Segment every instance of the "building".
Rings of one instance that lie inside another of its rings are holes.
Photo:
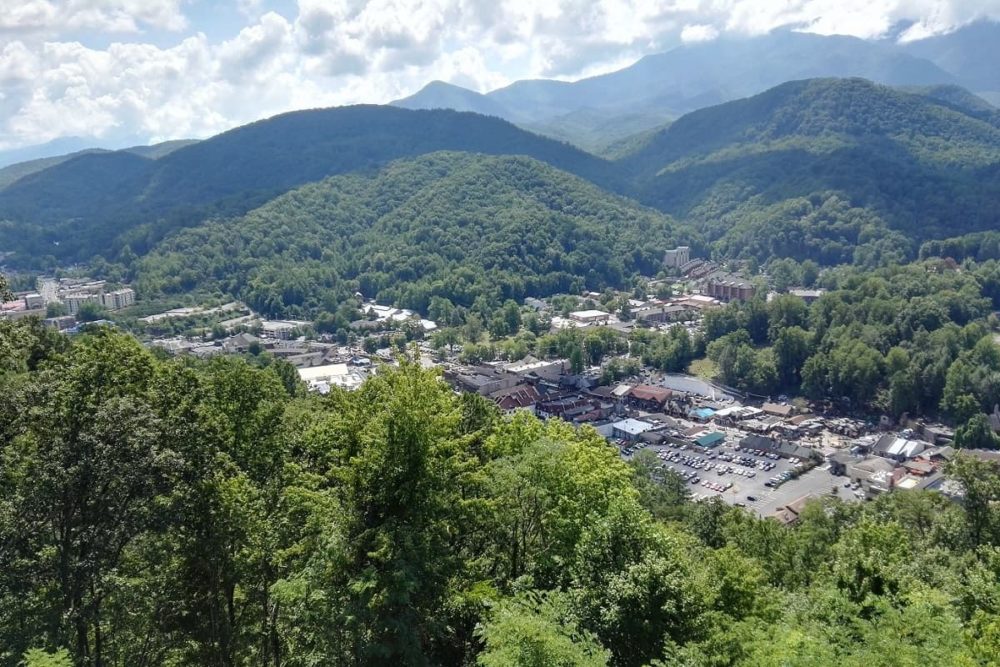
[[[680,246],[666,251],[663,260],[663,265],[667,268],[678,269],[690,261],[690,248],[687,246]]]
[[[520,384],[513,387],[495,392],[489,396],[500,409],[509,415],[518,411],[525,411],[535,414],[535,407],[541,398],[536,388],[529,384]]]
[[[627,395],[627,399],[630,406],[639,409],[658,412],[663,410],[668,401],[672,395],[671,390],[662,387],[647,385],[637,385],[630,390]]]
[[[298,321],[269,320],[261,322],[261,333],[263,337],[272,338],[282,340],[288,340],[294,337],[297,332],[303,328],[310,325],[310,322]]]
[[[531,357],[527,357],[521,361],[509,364],[505,368],[506,371],[520,376],[533,376],[552,381],[557,381],[563,375],[569,371],[570,367],[568,360],[538,360]]]
[[[36,310],[45,308],[45,301],[41,294],[35,293],[28,293],[23,298],[26,310]]]
[[[865,491],[868,496],[872,496],[890,491],[893,487],[897,475],[901,478],[904,473],[901,468],[898,474],[895,462],[876,457],[868,457],[849,464],[846,471],[851,481],[860,485]]]
[[[725,435],[720,432],[710,432],[703,435],[694,440],[694,444],[704,448],[712,448],[721,445],[725,440]]]
[[[802,513],[808,503],[812,499],[812,495],[806,495],[789,503],[785,506],[777,509],[773,516],[778,521],[784,525],[793,525],[799,521]]]
[[[652,430],[654,426],[644,421],[630,418],[614,423],[612,429],[613,437],[632,441],[637,440],[642,433]]]
[[[759,450],[776,454],[784,458],[797,458],[805,460],[816,460],[820,458],[819,453],[815,450],[795,444],[787,440],[780,439],[751,434],[743,438],[740,442],[740,447],[744,449]]]
[[[732,274],[713,275],[706,281],[704,290],[707,295],[725,302],[736,300],[747,301],[754,297],[756,289],[750,282],[738,276]]]
[[[349,390],[358,389],[366,377],[358,370],[350,367],[344,363],[339,363],[314,367],[297,369],[300,379],[308,384],[310,390],[325,394],[334,386]]]
[[[483,365],[471,368],[463,368],[445,372],[445,378],[460,390],[472,393],[476,393],[487,396],[520,384],[522,378],[514,373],[508,373],[501,368]]]
[[[70,315],[77,315],[84,304],[91,303],[98,305],[103,305],[101,295],[93,293],[74,293],[63,296],[62,300]]]
[[[928,444],[922,441],[904,438],[893,434],[887,434],[880,437],[872,448],[873,453],[884,458],[891,459],[898,462],[902,462],[915,457],[924,451]]]
[[[794,411],[794,407],[790,405],[777,404],[773,403],[763,403],[761,410],[766,414],[778,417],[783,419],[791,417]]]
[[[135,292],[130,288],[125,288],[115,291],[101,294],[102,305],[108,310],[119,310],[135,304]]]
[[[692,306],[678,303],[673,305],[669,303],[660,305],[647,305],[632,312],[637,321],[655,324],[659,324],[678,321],[692,318],[696,311]]]
[[[822,296],[825,290],[820,289],[789,289],[788,293],[793,296],[796,296],[803,299],[807,304],[811,304]]]
[[[582,324],[607,324],[611,315],[603,311],[590,309],[572,312],[569,315],[570,319]]]

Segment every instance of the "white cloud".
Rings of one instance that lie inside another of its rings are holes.
[[[913,22],[903,40],[944,32],[982,16],[1000,17],[1000,0],[521,0],[299,0],[293,16],[268,12],[269,0],[236,0],[247,25],[226,41],[210,41],[201,31],[218,34],[204,25],[190,25],[182,10],[193,0],[0,0],[0,149],[72,135],[94,136],[106,139],[137,134],[156,139],[208,135],[251,120],[292,109],[359,102],[384,102],[411,93],[434,78],[484,91],[520,78],[543,77],[573,78],[617,68],[645,54],[664,50],[680,43],[710,40],[722,34],[761,35],[781,25],[816,32],[878,37],[903,20]],[[171,47],[143,43],[143,33],[171,31],[181,31]],[[92,49],[68,38],[86,34],[102,37],[97,43],[128,36],[132,40]]]
[[[713,40],[719,35],[719,31],[715,26],[707,24],[690,24],[683,27],[680,36],[681,41],[687,43],[693,43]]]
[[[58,33],[64,31],[88,29],[112,33],[137,33],[143,28],[150,28],[176,31],[186,27],[187,23],[181,9],[181,0],[0,0],[0,31],[13,32],[22,35],[28,32]]]

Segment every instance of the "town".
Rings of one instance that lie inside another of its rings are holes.
[[[153,349],[205,358],[221,355],[267,355],[291,365],[311,392],[328,393],[334,387],[353,391],[381,367],[409,354],[426,367],[438,367],[454,391],[478,394],[493,402],[504,414],[523,412],[597,430],[627,460],[643,461],[660,483],[673,474],[688,487],[693,500],[719,499],[786,523],[794,523],[807,500],[829,494],[851,502],[871,499],[880,494],[919,489],[961,494],[945,477],[941,468],[954,456],[951,428],[917,420],[898,423],[884,416],[877,422],[845,414],[829,404],[818,405],[785,396],[756,396],[693,374],[664,372],[643,363],[631,351],[631,346],[589,359],[527,353],[512,359],[482,359],[475,344],[442,334],[438,324],[411,311],[373,302],[358,294],[364,319],[353,322],[347,341],[317,332],[310,321],[264,319],[236,300],[214,305],[180,307],[137,317],[124,317],[137,303],[133,288],[84,277],[38,280],[36,292],[20,292],[1,314],[8,319],[39,315],[49,326],[72,333],[91,324],[125,323]],[[612,291],[527,299],[516,309],[518,322],[531,318],[537,333],[629,337],[640,331],[666,333],[679,328],[692,337],[700,334],[704,314],[733,301],[747,301],[768,288],[768,282],[746,276],[739,265],[725,267],[691,255],[690,247],[679,247],[664,253],[662,275],[646,282],[646,296]],[[783,292],[808,304],[822,296],[823,290],[791,286]],[[992,452],[972,450],[971,455],[987,459],[998,456]],[[992,415],[991,424],[1000,431],[1000,414]],[[768,290],[768,300],[779,294]]]

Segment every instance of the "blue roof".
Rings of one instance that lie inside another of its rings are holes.
[[[719,432],[712,432],[700,437],[693,442],[698,445],[704,447],[711,447],[717,445],[723,441],[725,436]]]
[[[710,417],[716,413],[712,408],[703,407],[692,411],[692,414],[702,419],[706,419]]]

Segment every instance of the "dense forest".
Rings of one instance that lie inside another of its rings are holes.
[[[200,361],[157,358],[129,337],[106,330],[70,339],[30,323],[3,323],[0,338],[0,472],[0,665],[434,665],[987,665],[1000,660],[1000,468],[960,457],[949,471],[967,489],[963,505],[929,492],[896,493],[869,504],[844,504],[832,497],[815,501],[791,529],[717,502],[690,504],[681,481],[654,482],[648,458],[625,464],[596,432],[522,415],[504,419],[481,397],[455,395],[436,375],[407,362],[385,369],[356,392],[306,396],[284,364],[261,358]]]
[[[902,92],[857,79],[792,81],[754,97],[697,111],[678,120],[620,163],[637,181],[637,198],[699,228],[714,241],[721,256],[810,259],[827,264],[887,258],[913,258],[921,241],[996,228],[1000,183],[1000,118],[954,94],[935,89],[926,94]]]
[[[237,295],[258,311],[274,316],[316,318],[320,312],[336,313],[339,305],[359,291],[366,297],[426,313],[435,296],[488,315],[508,299],[627,286],[634,275],[657,273],[665,249],[693,238],[666,216],[605,192],[587,182],[529,158],[437,153],[395,163],[374,175],[342,175],[294,190],[243,217],[212,222],[173,236],[133,265],[139,291],[146,295],[179,294],[194,290]]]
[[[977,265],[971,261],[960,267],[937,258],[918,263],[870,271],[848,266],[822,273],[817,284],[829,290],[809,307],[799,298],[785,294],[767,302],[760,298],[744,303],[734,303],[705,315],[703,343],[708,356],[718,364],[722,380],[740,389],[768,396],[785,390],[820,401],[831,399],[851,408],[893,416],[942,415],[961,425],[1000,404],[996,381],[1000,370],[1000,356],[993,336],[997,322],[992,314],[1000,305],[1000,266],[995,259]],[[990,434],[981,441],[962,445],[996,447],[996,440]],[[793,264],[781,271],[791,271],[793,278],[801,278],[802,267]]]

